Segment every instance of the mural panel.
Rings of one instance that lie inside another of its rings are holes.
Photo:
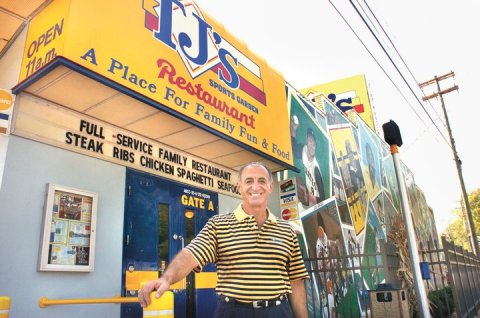
[[[326,133],[311,114],[304,106],[305,100],[301,99],[297,94],[293,93],[288,95],[290,114],[292,150],[294,165],[300,170],[299,174],[289,170],[287,178],[295,178],[297,187],[298,201],[298,211],[301,212],[331,196],[330,142]]]
[[[350,213],[356,234],[360,235],[364,228],[365,224],[366,207],[367,201],[365,182],[362,174],[358,152],[353,130],[350,125],[329,129],[332,142],[340,172],[343,180],[347,201],[350,209]]]
[[[383,269],[373,269],[374,264],[381,264],[380,241],[386,240],[394,220],[401,216],[400,194],[392,157],[389,146],[357,115],[347,119],[326,97],[319,96],[312,102],[301,96],[291,87],[287,85],[287,97],[289,109],[292,149],[294,165],[300,172],[287,171],[280,174],[282,188],[292,184],[296,190],[299,219],[290,218],[292,225],[297,230],[306,262],[313,273],[313,282],[307,286],[308,308],[311,316],[320,312],[325,316],[363,316],[367,314],[368,291],[386,281]],[[435,237],[430,209],[421,190],[416,186],[412,172],[402,162],[402,174],[406,181],[409,204],[419,240],[425,243]],[[287,200],[286,196],[292,194],[281,191],[281,199]]]

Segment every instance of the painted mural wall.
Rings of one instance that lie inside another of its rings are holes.
[[[279,174],[281,216],[292,223],[297,230],[301,239],[305,257],[312,259],[357,254],[374,254],[380,251],[380,240],[386,240],[394,221],[401,217],[401,211],[399,190],[389,145],[357,115],[346,115],[326,97],[321,96],[312,102],[307,99],[298,91],[287,84],[287,95],[294,166],[300,169],[298,173],[291,170]],[[351,259],[359,269],[348,274],[332,275],[328,273],[314,275],[314,290],[308,290],[310,311],[322,304],[332,303],[326,299],[335,299],[337,306],[346,304],[352,314],[361,314],[365,309],[360,299],[362,290],[370,290],[385,282],[385,274],[381,270],[377,273],[370,269],[364,268],[362,264],[374,264],[374,256],[364,256]],[[436,239],[436,231],[431,211],[422,192],[415,183],[413,173],[402,162],[402,171],[405,178],[409,202],[418,242],[426,243]],[[335,268],[334,260],[311,265],[313,269],[320,268]],[[325,304],[322,311],[329,311]],[[346,280],[356,283],[347,285]]]

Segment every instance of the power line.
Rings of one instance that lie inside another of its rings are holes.
[[[366,0],[363,0],[369,11],[388,40],[389,44],[390,43],[410,75],[414,80],[417,85],[419,84],[418,81],[400,53],[395,44],[392,40],[375,14]],[[437,112],[435,108],[431,103],[429,99],[427,101],[431,108],[434,112],[436,116],[436,117],[440,119],[440,115]],[[362,6],[362,10],[366,15],[365,11]],[[447,126],[443,123],[444,129]],[[369,17],[369,20],[374,26],[373,21],[372,23]],[[423,96],[425,96],[424,92],[422,91]],[[358,0],[357,1],[361,7],[361,5]]]
[[[378,38],[377,36],[360,12],[357,7],[352,0],[348,0],[353,7],[368,29],[382,49],[383,51],[407,86],[410,91],[416,99],[418,103],[435,127],[447,144],[451,148],[447,140],[434,121],[430,115],[427,111],[418,97],[415,93],[403,74],[399,69],[397,65],[392,58]],[[343,20],[348,24],[348,23],[342,15]],[[330,0],[328,1],[333,5],[332,1]],[[423,124],[426,125],[424,121],[422,120]],[[413,107],[409,104],[411,108]],[[419,118],[418,114],[416,113]],[[349,26],[351,29],[350,25]]]
[[[392,45],[395,51],[400,58],[403,63],[411,76],[415,81],[417,85],[418,83],[418,82],[410,69],[406,63],[393,42],[386,31],[385,30],[380,22],[371,8],[368,4],[366,0],[364,0],[364,2],[366,5],[369,11],[373,16],[375,20],[381,29],[383,33],[387,38],[388,40]]]
[[[427,126],[427,125],[410,103],[409,101],[390,76],[375,57],[352,27],[345,18],[335,5],[333,4],[332,0],[329,0],[330,3],[347,25],[370,55],[380,68],[394,86],[409,106],[410,108],[424,125]]]
[[[367,18],[373,27],[377,32],[378,34],[378,31],[375,24],[373,22],[370,18],[368,14],[365,11],[361,3],[360,4],[360,0],[356,0],[359,5],[361,8],[364,14]],[[369,8],[368,5],[367,3],[367,8]],[[382,26],[380,25],[379,25],[380,27]],[[377,21],[378,23],[378,20]],[[383,31],[383,28],[382,29]]]

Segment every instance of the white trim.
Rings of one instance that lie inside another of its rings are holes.
[[[143,313],[143,317],[156,316],[168,315],[172,315],[174,314],[174,310],[146,310],[144,309]]]

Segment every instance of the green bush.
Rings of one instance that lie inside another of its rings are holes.
[[[439,318],[450,317],[454,310],[454,301],[451,287],[449,286],[433,291],[428,294],[428,298],[430,302],[430,311],[433,318]]]

